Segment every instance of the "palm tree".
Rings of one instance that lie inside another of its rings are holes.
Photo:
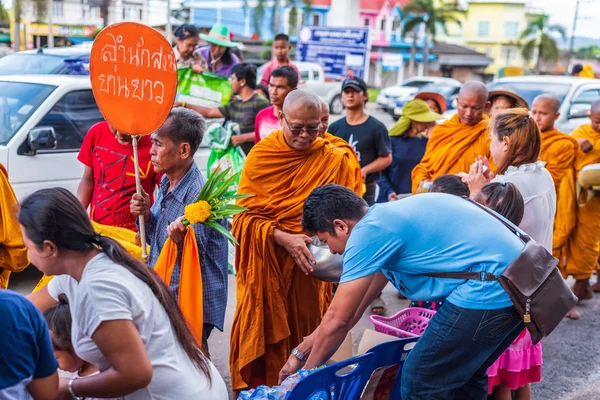
[[[435,42],[440,29],[446,34],[448,34],[447,25],[452,22],[462,27],[462,20],[456,15],[465,13],[459,9],[456,3],[452,4],[447,3],[437,6],[435,0],[413,0],[402,9],[402,17],[404,24],[402,35],[404,36],[407,32],[414,32],[414,39],[411,49],[411,57],[408,70],[414,73],[416,53],[416,44],[417,30],[422,23],[424,25],[426,36],[426,41],[424,49],[423,64],[423,70],[426,75],[428,68],[429,46],[428,47],[429,40]]]
[[[542,61],[554,61],[558,59],[560,55],[560,50],[555,40],[551,34],[558,34],[564,40],[566,40],[566,30],[563,26],[556,24],[549,25],[549,16],[545,14],[540,14],[530,20],[527,27],[521,34],[521,40],[526,40],[522,50],[522,55],[527,62],[531,61],[537,52],[537,57],[535,69],[537,75],[540,73]]]

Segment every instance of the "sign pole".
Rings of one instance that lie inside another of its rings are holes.
[[[134,157],[134,165],[136,184],[136,190],[138,195],[143,196],[143,193],[141,183],[139,164],[138,149],[138,142],[139,136],[133,136],[132,140]],[[146,243],[145,220],[144,215],[139,215],[139,229],[141,244],[142,253],[142,257],[146,263],[148,261],[148,257]]]

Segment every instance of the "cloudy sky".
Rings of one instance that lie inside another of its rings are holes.
[[[531,0],[530,3],[533,7],[541,9],[550,15],[553,22],[566,26],[568,35],[571,35],[575,10],[576,0]],[[600,0],[581,0],[580,2],[576,32],[576,36],[585,36],[595,38],[600,38],[600,29],[597,28],[600,24]]]

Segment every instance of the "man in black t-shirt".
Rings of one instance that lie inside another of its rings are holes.
[[[365,112],[365,105],[368,99],[367,84],[360,78],[352,76],[345,79],[342,86],[342,101],[347,111],[346,117],[335,122],[328,127],[330,133],[347,141],[356,150],[362,171],[363,179],[368,189],[363,197],[371,207],[375,201],[376,183],[380,175],[380,172],[392,163],[391,147],[387,129],[383,123]]]

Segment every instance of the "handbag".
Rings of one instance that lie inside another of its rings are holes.
[[[442,278],[467,279],[490,281],[497,280],[509,296],[513,304],[530,333],[533,344],[537,344],[542,338],[547,336],[552,332],[578,300],[569,287],[557,268],[558,260],[543,247],[513,225],[485,207],[473,201],[468,200],[497,219],[520,239],[526,245],[521,253],[513,262],[509,264],[501,275],[497,276],[488,272],[456,272],[428,273],[427,276]]]

